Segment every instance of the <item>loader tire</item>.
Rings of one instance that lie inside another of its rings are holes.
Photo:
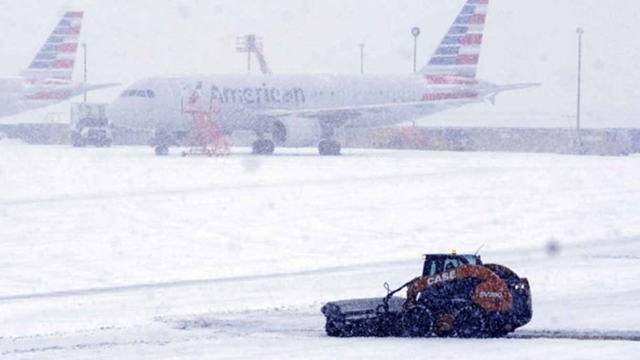
[[[483,310],[477,306],[473,305],[469,305],[460,309],[455,315],[454,326],[457,336],[461,338],[481,338],[485,333],[486,323]]]
[[[427,308],[422,305],[417,305],[405,311],[402,317],[402,324],[405,334],[410,337],[425,337],[430,336],[433,326],[433,314]]]

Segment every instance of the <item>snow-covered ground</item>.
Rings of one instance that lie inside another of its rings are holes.
[[[236,147],[228,158],[181,158],[175,148],[171,157],[155,157],[149,147],[75,148],[64,146],[28,146],[4,139],[0,145],[0,358],[41,359],[131,359],[272,358],[357,359],[419,358],[452,359],[471,357],[479,359],[638,359],[640,323],[640,157],[590,157],[532,154],[383,151],[346,149],[341,157],[319,157],[314,149],[279,150],[271,157],[252,157],[247,149]],[[484,261],[505,264],[531,281],[535,313],[532,322],[515,333],[516,338],[484,340],[436,339],[338,339],[325,336],[320,306],[330,300],[384,295],[383,282],[398,286],[421,272],[421,254],[448,251],[475,252],[480,245]],[[558,244],[559,252],[548,252],[549,244]]]

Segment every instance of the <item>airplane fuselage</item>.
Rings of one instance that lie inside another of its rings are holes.
[[[339,123],[349,127],[379,127],[404,122],[473,101],[479,101],[479,94],[469,86],[453,85],[429,85],[425,79],[418,76],[320,75],[213,75],[209,76],[174,77],[145,79],[132,85],[110,105],[109,113],[110,119],[114,124],[129,128],[174,131],[189,131],[193,110],[213,111],[220,126],[227,132],[238,130],[254,130],[261,118],[278,117],[306,117],[305,110],[313,110],[315,118]],[[393,106],[405,103],[422,103],[422,106]],[[321,113],[327,108],[326,117]]]

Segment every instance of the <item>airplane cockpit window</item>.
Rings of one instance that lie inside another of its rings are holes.
[[[146,92],[145,90],[138,90],[137,92],[137,96],[140,97],[145,97],[145,98],[147,97]]]
[[[151,90],[146,90],[147,97],[149,98],[153,98],[155,97],[155,93]]]

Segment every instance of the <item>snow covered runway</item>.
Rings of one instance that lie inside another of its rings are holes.
[[[640,330],[640,220],[640,156],[615,158],[525,154],[372,151],[346,149],[344,157],[318,157],[313,149],[281,150],[273,157],[255,157],[240,148],[229,158],[156,158],[148,148],[77,149],[59,146],[28,146],[4,141],[0,141],[0,233],[1,237],[0,356],[7,358],[365,358],[414,357],[457,358],[468,355],[483,359],[567,358],[636,359],[640,344],[632,341],[615,341],[536,339],[549,332],[595,338],[598,331],[634,340]],[[329,300],[384,295],[383,282],[398,285],[420,273],[422,252],[473,252],[481,245],[484,261],[503,263],[529,279],[533,289],[534,320],[514,336],[533,339],[468,340],[446,339],[335,339],[324,336],[320,305]],[[559,252],[548,253],[548,244],[558,244]]]

